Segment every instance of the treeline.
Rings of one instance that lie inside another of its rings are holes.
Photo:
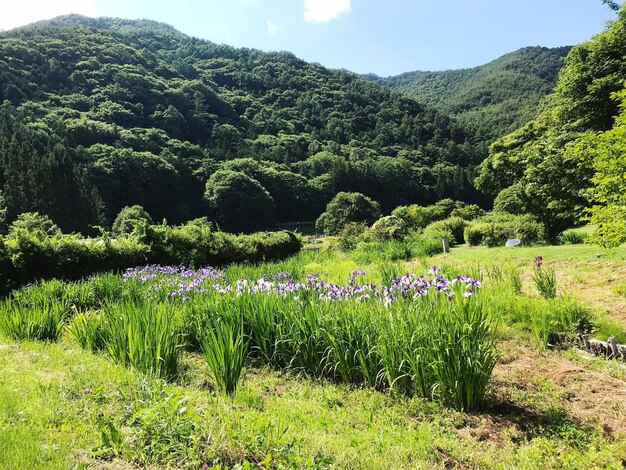
[[[429,203],[447,197],[488,205],[489,198],[473,188],[475,169],[487,153],[484,145],[476,144],[474,137],[442,113],[347,72],[333,71],[300,60],[288,53],[266,53],[249,49],[236,49],[185,36],[169,26],[151,22],[69,16],[0,34],[0,160],[0,184],[4,195],[1,207],[10,223],[22,212],[36,211],[49,215],[64,231],[88,231],[90,226],[110,224],[122,207],[140,204],[156,219],[177,223],[208,215],[226,230],[246,232],[266,228],[278,221],[314,220],[336,193],[356,190],[376,199],[387,213],[400,204]],[[248,218],[250,199],[262,209],[263,217]]]
[[[131,220],[130,233],[118,233],[114,239],[111,234],[105,231],[98,237],[85,239],[75,234],[64,234],[48,217],[35,213],[26,213],[20,215],[11,225],[6,236],[0,236],[0,294],[4,294],[17,287],[42,279],[79,279],[98,272],[118,272],[129,268],[150,264],[185,266],[196,268],[207,266],[221,266],[233,263],[249,263],[280,260],[298,253],[301,247],[301,240],[291,232],[262,232],[249,235],[234,235],[216,230],[207,219],[197,219],[180,226],[158,225]]]
[[[595,241],[606,246],[614,246],[626,241],[625,210],[626,181],[623,176],[626,172],[624,153],[626,146],[624,109],[626,66],[626,10],[622,7],[616,20],[591,40],[574,47],[568,55],[554,92],[547,100],[537,117],[518,130],[496,141],[490,148],[489,157],[483,162],[476,182],[479,188],[496,195],[494,208],[515,213],[530,213],[544,225],[548,240],[554,241],[563,230],[590,217],[600,227]]]

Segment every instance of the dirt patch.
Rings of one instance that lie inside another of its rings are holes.
[[[552,399],[561,406],[575,420],[583,424],[594,426],[600,425],[608,436],[618,433],[624,433],[626,428],[626,381],[613,377],[608,373],[600,372],[584,367],[559,353],[543,353],[528,351],[513,358],[509,357],[507,363],[496,366],[493,376],[494,394],[503,403],[515,403],[514,390],[524,392],[531,400],[534,394],[540,405]],[[542,380],[549,384],[550,390],[542,390]]]

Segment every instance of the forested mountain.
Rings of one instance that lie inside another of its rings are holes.
[[[616,118],[624,110],[626,66],[626,12],[624,5],[619,12],[617,19],[609,24],[607,29],[588,41],[574,47],[567,56],[554,92],[548,98],[540,114],[526,125],[496,141],[490,148],[489,157],[483,162],[477,184],[484,190],[498,195],[496,205],[502,207],[516,207],[525,212],[529,212],[544,223],[550,239],[554,239],[560,231],[578,221],[592,203],[605,208],[619,218],[624,214],[624,177],[626,169],[623,114],[616,122]],[[624,222],[621,218],[620,223],[623,231]]]
[[[538,111],[540,101],[553,90],[565,56],[569,53],[570,47],[551,48],[535,47],[527,47],[505,55],[487,64],[473,68],[435,72],[416,71],[385,78],[372,75],[367,77],[416,99],[418,101],[435,107],[444,113],[456,117],[459,122],[483,140],[490,141],[516,129],[532,119]]]
[[[93,19],[71,15],[0,34],[0,120],[0,203],[5,205],[8,221],[25,211],[40,211],[50,216],[65,230],[86,230],[89,225],[110,223],[122,207],[140,203],[156,221],[166,217],[171,224],[207,214],[233,229],[249,231],[271,225],[275,221],[314,220],[326,204],[338,191],[359,191],[377,200],[386,213],[399,204],[432,202],[445,196],[478,203],[485,198],[473,188],[474,169],[486,156],[485,146],[475,144],[476,139],[443,113],[353,74],[307,63],[286,52],[266,53],[250,49],[237,49],[189,37],[162,23],[105,18]],[[244,220],[247,206],[264,215],[253,225],[227,223],[234,212]],[[220,207],[220,201],[230,201],[228,206]]]

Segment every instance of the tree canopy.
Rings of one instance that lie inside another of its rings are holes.
[[[416,71],[386,78],[370,77],[419,101],[435,107],[448,115],[454,116],[463,126],[475,133],[478,139],[488,143],[522,126],[537,114],[541,100],[552,92],[565,57],[571,47],[548,48],[540,47],[527,47],[505,55],[487,64],[475,68],[434,72]]]
[[[616,116],[619,112],[619,102],[615,94],[623,89],[626,72],[626,11],[622,9],[615,20],[602,32],[589,41],[574,47],[568,55],[554,92],[546,101],[540,115],[518,130],[501,138],[490,147],[489,156],[482,164],[476,182],[478,187],[495,195],[502,190],[516,184],[525,208],[545,225],[547,238],[554,241],[559,233],[579,221],[589,203],[588,192],[593,183],[594,168],[590,161],[582,157],[573,143],[590,133],[605,132],[613,128]]]
[[[381,215],[378,203],[360,193],[354,192],[339,192],[328,204],[324,213],[318,218],[317,223],[318,228],[322,229],[326,234],[335,235],[339,234],[344,227],[350,223],[362,223],[366,225],[372,225]]]
[[[286,52],[267,53],[251,49],[237,49],[187,36],[169,26],[151,21],[107,18],[93,19],[72,15],[0,33],[0,123],[0,189],[4,194],[9,222],[23,211],[37,211],[49,215],[64,230],[88,230],[89,226],[111,223],[124,206],[142,205],[155,219],[178,223],[208,214],[203,196],[207,182],[217,170],[246,166],[236,170],[257,181],[275,200],[277,221],[314,220],[328,202],[340,191],[358,191],[380,202],[383,210],[389,211],[399,204],[432,203],[444,196],[489,205],[489,197],[475,190],[472,183],[476,167],[486,155],[484,146],[477,145],[474,135],[437,110],[349,72],[333,70],[305,62]]]

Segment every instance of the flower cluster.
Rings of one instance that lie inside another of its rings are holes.
[[[543,261],[543,257],[541,256],[536,256],[534,259],[534,268],[539,269],[542,267]]]
[[[124,282],[135,279],[142,283],[152,282],[151,289],[157,290],[161,290],[166,287],[173,288],[170,294],[172,296],[182,296],[190,292],[206,292],[205,281],[225,277],[222,273],[212,267],[208,267],[197,270],[193,270],[183,266],[167,266],[150,265],[146,266],[128,269],[124,274]],[[221,287],[218,282],[212,285],[216,291],[220,291]]]
[[[388,306],[397,299],[415,299],[428,296],[429,292],[439,293],[451,299],[459,292],[465,297],[473,296],[477,289],[481,287],[481,282],[468,276],[457,276],[451,280],[442,275],[440,269],[435,267],[430,270],[431,277],[407,273],[389,281],[389,285],[378,285],[374,283],[359,283],[357,278],[366,276],[365,271],[359,270],[352,271],[346,285],[326,282],[315,272],[306,276],[304,282],[294,282],[290,273],[282,272],[271,277],[261,276],[255,282],[240,278],[233,285],[218,282],[225,278],[224,274],[211,267],[201,269],[196,271],[183,267],[174,267],[146,266],[128,270],[124,276],[125,282],[134,279],[142,283],[150,282],[152,289],[158,290],[167,289],[170,296],[180,296],[185,297],[190,293],[204,293],[210,291],[223,294],[233,293],[237,295],[262,293],[284,297],[295,296],[300,292],[312,293],[318,298],[325,301],[358,300],[376,299]]]

